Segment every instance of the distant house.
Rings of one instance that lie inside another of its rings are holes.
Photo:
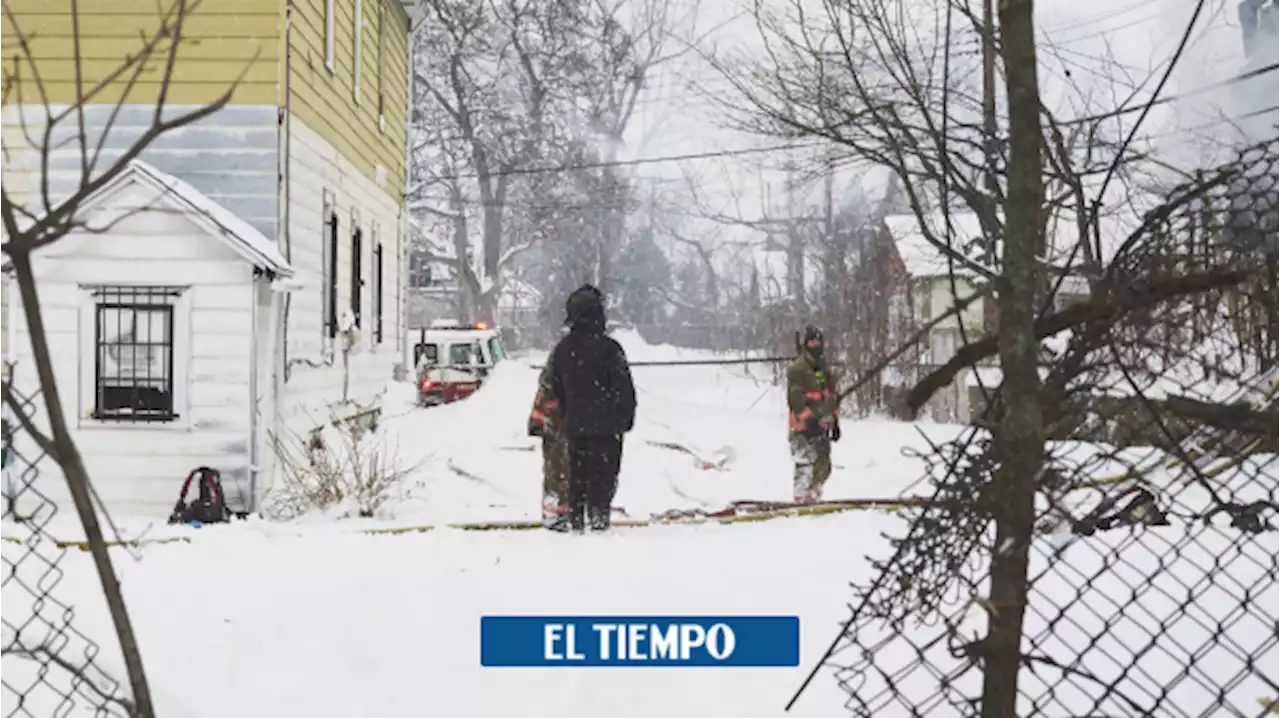
[[[409,331],[429,327],[433,321],[444,319],[463,321],[469,320],[463,313],[462,290],[452,269],[442,262],[433,261],[425,252],[411,251],[409,255],[409,268],[406,291],[406,321]]]
[[[497,299],[495,320],[498,328],[502,330],[507,348],[521,348],[527,346],[540,335],[544,338],[554,336],[555,326],[548,326],[543,314],[544,299],[542,293],[532,285],[516,277],[509,276],[504,279]]]
[[[952,311],[957,301],[972,296],[983,287],[983,278],[967,264],[952,260],[928,238],[919,218],[913,214],[893,214],[883,218],[883,232],[891,238],[893,251],[902,269],[900,280],[895,289],[910,315],[911,334]],[[907,390],[934,369],[946,363],[966,341],[972,341],[984,335],[989,303],[979,300],[933,326],[923,339],[895,363],[888,384]],[[952,228],[952,242],[956,253],[981,265],[990,265],[981,258],[979,245],[974,241],[982,236],[981,227],[976,214],[952,212],[949,218]],[[968,391],[959,379],[953,386],[935,395],[925,411],[939,421],[956,421],[968,416]],[[946,219],[939,212],[937,218],[930,218],[929,229],[935,239],[948,236],[944,230]]]
[[[963,258],[980,267],[990,267],[993,262],[983,256],[982,231],[980,219],[973,212],[953,211],[945,218],[940,211],[926,218],[930,236],[943,242],[949,236],[954,255],[950,255],[928,238],[920,220],[915,214],[895,214],[884,217],[884,230],[889,236],[906,275],[898,290],[904,293],[912,318],[913,333],[952,311],[957,303],[980,292],[987,280]],[[931,327],[924,339],[894,368],[894,381],[907,389],[933,370],[951,360],[962,346],[995,331],[996,305],[993,296],[975,301]],[[937,393],[925,409],[940,421],[966,421],[982,408],[982,386],[993,389],[1001,380],[996,357],[987,358],[973,371],[961,373],[949,388]],[[1051,263],[1066,261],[1077,232],[1065,214],[1054,215],[1046,232]],[[1068,271],[1055,296],[1055,310],[1088,296],[1089,287],[1082,277]],[[1117,228],[1107,222],[1105,243],[1113,245]],[[951,232],[945,231],[949,220]]]

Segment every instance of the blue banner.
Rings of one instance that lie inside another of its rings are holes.
[[[481,618],[481,665],[489,667],[595,666],[792,667],[799,665],[799,617],[791,616],[487,616]]]

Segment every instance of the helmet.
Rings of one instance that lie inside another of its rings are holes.
[[[823,355],[824,351],[825,341],[822,331],[811,325],[806,327],[802,335],[799,350],[808,354],[816,359],[820,359]]]
[[[589,284],[584,284],[572,293],[571,293],[566,302],[566,312],[565,325],[572,325],[588,315],[595,314],[603,315],[604,303],[603,296],[599,289]]]

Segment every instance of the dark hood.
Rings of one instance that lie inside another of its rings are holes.
[[[565,323],[571,331],[602,334],[606,331],[607,324],[605,315],[603,297],[600,291],[591,285],[584,285],[570,295],[566,303],[566,319]]]
[[[581,314],[572,319],[569,324],[571,331],[603,334],[606,330],[607,324],[603,305],[596,304],[584,308]]]

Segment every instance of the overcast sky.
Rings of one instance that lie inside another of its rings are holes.
[[[1112,109],[1132,96],[1148,98],[1195,9],[1193,0],[1038,0],[1037,7],[1041,61],[1040,79],[1045,102],[1064,118]],[[642,101],[623,156],[651,158],[781,144],[776,140],[746,136],[719,127],[716,108],[692,86],[728,91],[728,85],[704,62],[692,55],[658,72]],[[735,191],[742,199],[742,214],[760,216],[760,173],[764,170],[766,183],[781,181],[785,152],[774,152],[720,158],[646,164],[637,173],[667,187],[679,186],[683,173],[696,175],[704,200],[728,208]],[[1239,75],[1244,61],[1234,2],[1211,0],[1194,32],[1192,42],[1163,94],[1176,94]],[[1239,114],[1232,107],[1228,87],[1158,108],[1145,121],[1140,136],[1147,136],[1163,150],[1190,163],[1203,154],[1199,146],[1222,134],[1221,119]],[[699,12],[699,31],[717,28],[704,43],[703,48],[759,48],[757,32],[742,4],[734,0],[704,0]],[[1081,103],[1084,95],[1091,96],[1091,107]]]

